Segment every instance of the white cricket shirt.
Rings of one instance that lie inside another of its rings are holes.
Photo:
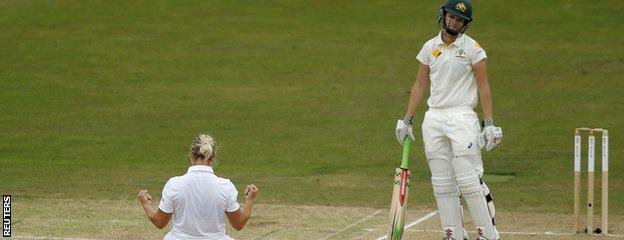
[[[417,59],[422,63],[429,66],[430,70],[430,96],[427,102],[430,108],[443,109],[466,106],[473,108],[477,106],[478,102],[477,87],[472,66],[482,60],[486,58],[485,50],[481,48],[477,42],[465,34],[461,34],[453,43],[447,46],[442,40],[442,31],[437,36],[426,42],[417,56]]]
[[[159,209],[166,213],[173,213],[172,219],[171,230],[165,237],[166,240],[189,239],[224,240],[228,240],[233,239],[226,235],[225,221],[227,217],[225,212],[233,212],[239,209],[239,205],[237,201],[238,192],[232,182],[228,179],[217,177],[210,166],[200,165],[194,165],[189,167],[187,173],[183,175],[170,178],[165,185],[162,192],[162,198],[159,205]]]

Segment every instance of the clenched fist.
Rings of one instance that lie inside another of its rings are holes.
[[[251,184],[252,185],[247,185],[245,190],[244,192],[246,201],[247,200],[254,200],[258,191],[258,189],[255,185]]]
[[[142,203],[147,203],[151,204],[151,196],[146,189],[139,191],[138,196],[138,200]]]

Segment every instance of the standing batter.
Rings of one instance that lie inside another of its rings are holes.
[[[405,117],[397,122],[396,135],[400,144],[406,136],[414,139],[412,131],[413,113],[423,96],[430,82],[430,95],[427,102],[429,109],[425,114],[422,126],[422,134],[426,155],[430,169],[433,189],[440,215],[444,239],[463,239],[460,193],[464,197],[472,216],[479,239],[498,240],[499,236],[495,226],[494,215],[494,208],[489,190],[482,180],[483,170],[480,151],[484,146],[488,152],[498,145],[502,138],[502,130],[493,123],[492,102],[486,69],[486,53],[477,42],[464,33],[472,20],[472,6],[469,0],[450,0],[439,9],[438,21],[442,29],[438,35],[426,42],[417,57],[420,62],[416,81],[411,92]],[[477,106],[479,99],[483,113],[483,131],[481,133],[477,113],[472,109]]]

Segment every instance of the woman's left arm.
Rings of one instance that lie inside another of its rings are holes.
[[[473,65],[473,69],[476,80],[481,106],[483,113],[483,119],[493,119],[492,101],[486,67],[486,63],[485,59],[484,59]]]

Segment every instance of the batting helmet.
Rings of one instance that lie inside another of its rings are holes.
[[[446,23],[442,20],[447,12],[449,12],[462,18],[465,19],[464,25],[460,32],[462,33],[469,27],[472,20],[473,20],[472,15],[472,5],[470,0],[448,0],[439,10],[437,20],[440,25],[446,27]]]
[[[447,12],[449,12],[460,17],[464,19],[468,22],[472,21],[472,5],[470,1],[471,0],[450,0],[440,8],[440,11]]]

